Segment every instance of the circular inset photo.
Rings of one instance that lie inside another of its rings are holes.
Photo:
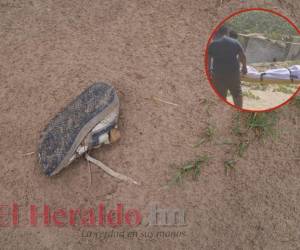
[[[234,13],[221,22],[214,30],[211,35],[207,44],[205,59],[206,71],[208,79],[212,87],[219,96],[227,103],[239,109],[246,111],[268,111],[276,109],[289,102],[297,93],[300,87],[300,40],[299,29],[286,17],[279,13],[270,10],[262,9],[248,9]]]

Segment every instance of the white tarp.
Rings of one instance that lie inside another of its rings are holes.
[[[290,80],[291,74],[294,80],[295,79],[300,79],[300,65],[294,65],[288,68],[285,68],[271,69],[264,72],[260,72],[255,69],[255,68],[251,66],[247,66],[248,72],[246,76],[250,78],[256,79],[260,79],[262,73],[266,73],[263,75],[263,79],[271,79],[286,80]]]

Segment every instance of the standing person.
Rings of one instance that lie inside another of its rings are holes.
[[[233,98],[234,104],[242,109],[243,104],[242,91],[241,87],[240,72],[240,61],[242,65],[242,75],[247,73],[246,57],[242,47],[240,43],[236,40],[229,37],[228,36],[229,29],[225,26],[222,26],[217,32],[215,40],[209,45],[208,50],[208,64],[210,68],[210,72],[212,77],[212,81],[216,89],[222,97],[226,99],[228,91],[229,90]]]
[[[229,33],[229,37],[230,37],[237,40],[238,38],[238,33],[236,31],[232,30],[231,29]]]

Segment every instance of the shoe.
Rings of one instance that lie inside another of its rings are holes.
[[[94,84],[88,88],[77,97],[52,119],[44,130],[41,135],[41,141],[38,148],[38,158],[43,171],[48,176],[53,176],[69,165],[77,158],[81,156],[91,149],[96,148],[104,144],[108,144],[118,139],[120,135],[117,129],[117,125],[119,113],[119,100],[115,90],[111,85],[100,82]]]

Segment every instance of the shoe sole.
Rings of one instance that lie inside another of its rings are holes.
[[[92,85],[83,92],[69,104],[67,105],[65,109],[56,115],[49,123],[43,131],[41,135],[41,141],[38,150],[38,158],[43,171],[48,176],[53,176],[69,165],[73,155],[80,144],[92,129],[100,122],[106,119],[111,113],[119,110],[119,100],[115,90],[111,85],[100,82]],[[114,122],[106,127],[106,130],[114,127],[116,122]]]

